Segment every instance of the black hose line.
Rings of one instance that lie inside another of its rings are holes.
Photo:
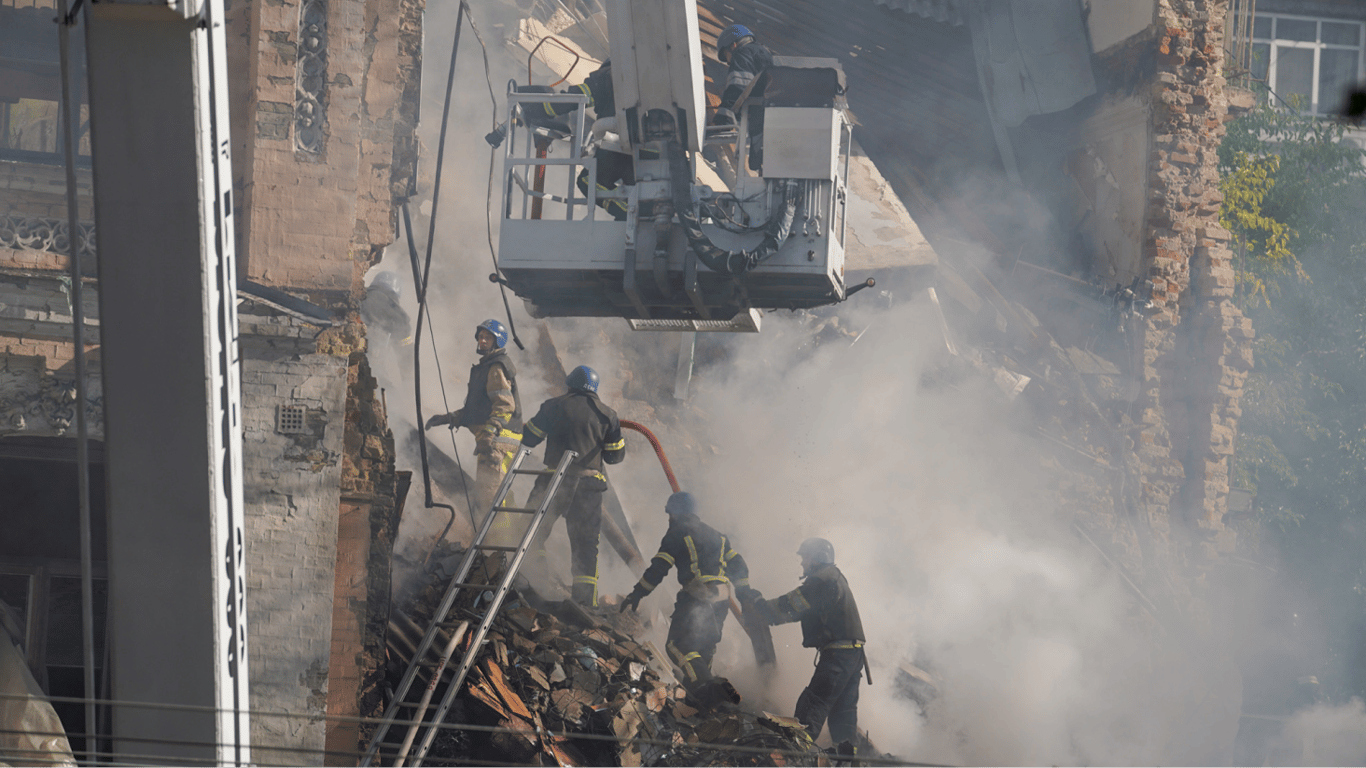
[[[453,525],[457,509],[452,505],[434,502],[427,447],[427,439],[424,429],[421,383],[421,345],[423,321],[426,312],[426,276],[420,269],[408,205],[406,200],[402,207],[403,220],[411,263],[415,278],[415,285],[418,302],[418,316],[413,335],[414,396],[419,448],[424,488],[424,507],[428,509],[441,508],[448,510],[449,518],[445,527],[434,543],[423,562],[423,567]],[[461,468],[462,484],[465,488],[468,503],[468,486]],[[429,251],[427,264],[429,273],[430,255]],[[471,520],[475,519],[471,509]]]
[[[790,233],[802,196],[794,182],[784,182],[782,213],[766,226],[763,240],[755,248],[732,252],[717,247],[702,228],[692,200],[690,185],[692,176],[685,151],[677,140],[671,140],[667,146],[674,207],[693,251],[701,262],[714,272],[732,275],[744,274],[772,256],[782,247]]]

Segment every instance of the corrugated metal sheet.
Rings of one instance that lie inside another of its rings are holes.
[[[949,225],[941,203],[955,197],[965,178],[992,183],[1004,173],[980,88],[970,33],[966,25],[955,26],[867,0],[698,0],[702,41],[711,80],[723,82],[725,68],[714,60],[716,35],[729,23],[744,23],[778,55],[829,57],[839,59],[847,75],[850,108],[858,124],[855,136],[929,237],[933,240],[936,233],[982,240],[985,233],[965,232],[960,215]],[[915,0],[915,4],[935,4],[935,0]],[[888,0],[909,5],[912,0]]]

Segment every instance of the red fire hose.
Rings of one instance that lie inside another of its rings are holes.
[[[637,422],[626,420],[620,420],[620,426],[641,433],[650,443],[659,460],[673,492],[678,493],[681,488],[674,474],[660,442],[656,436],[647,428]]]
[[[776,662],[776,654],[767,625],[757,620],[747,620],[743,610],[733,593],[729,598],[730,609],[749,636],[758,662],[761,666],[772,667]],[[620,420],[620,426],[640,433],[648,440],[657,456],[673,492],[677,494],[681,489],[659,440],[650,430],[639,423],[627,420]]]

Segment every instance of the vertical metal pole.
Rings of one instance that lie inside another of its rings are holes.
[[[70,42],[70,29],[76,21],[69,11],[67,0],[58,0],[59,45],[62,98],[61,110],[65,159],[70,290],[76,399],[75,416],[77,431],[76,443],[78,484],[82,602],[82,641],[84,674],[86,759],[92,761],[97,728],[93,614],[93,567],[88,438],[89,430],[87,415],[87,368],[84,333],[83,279],[80,258],[79,206],[75,165],[79,132],[79,100],[72,68]]]
[[[690,383],[694,362],[695,345],[697,333],[693,331],[680,333],[679,353],[674,388],[674,398],[683,402],[689,398]]]

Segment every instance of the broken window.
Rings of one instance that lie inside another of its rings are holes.
[[[1362,56],[1366,43],[1366,23],[1351,21],[1271,14],[1257,14],[1253,28],[1252,72],[1255,78],[1267,83],[1274,95],[1273,101],[1293,106],[1310,114],[1323,115],[1341,112],[1349,88],[1366,79],[1366,59]]]

